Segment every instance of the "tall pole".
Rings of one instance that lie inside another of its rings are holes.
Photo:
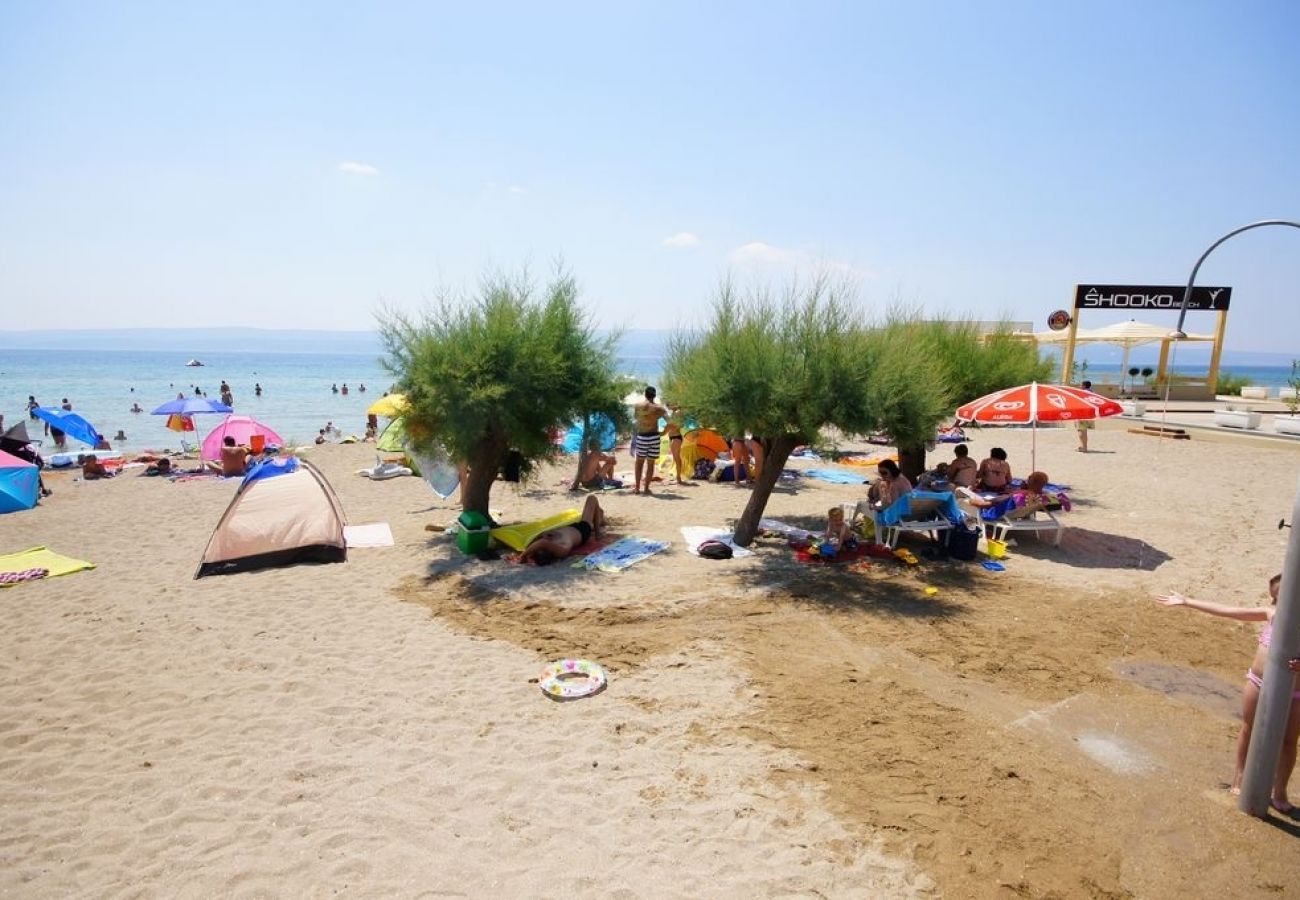
[[[1272,623],[1272,638],[1253,725],[1238,808],[1251,815],[1262,818],[1267,814],[1279,756],[1288,722],[1295,676],[1289,669],[1289,660],[1300,657],[1300,525],[1300,480],[1292,511],[1291,530],[1276,609]]]
[[[1251,816],[1262,818],[1267,815],[1278,759],[1288,722],[1294,676],[1289,667],[1289,660],[1300,656],[1300,538],[1296,525],[1300,512],[1300,480],[1293,506],[1291,533],[1284,562],[1278,600],[1272,624],[1272,639],[1255,716],[1238,807]],[[1199,268],[1214,249],[1237,234],[1260,227],[1277,225],[1300,228],[1300,222],[1285,220],[1263,220],[1239,227],[1219,238],[1200,256],[1192,270],[1186,287],[1176,330],[1171,337],[1178,340],[1186,337],[1183,326]]]
[[[1278,756],[1291,712],[1291,686],[1296,680],[1287,663],[1300,655],[1300,536],[1296,532],[1296,519],[1300,517],[1300,483],[1296,483],[1296,502],[1291,511],[1291,540],[1287,542],[1287,556],[1282,567],[1282,584],[1278,591],[1278,606],[1273,615],[1273,641],[1269,646],[1269,661],[1265,665],[1264,682],[1255,711],[1255,725],[1251,732],[1251,746],[1247,751],[1239,810],[1263,819],[1268,812],[1274,776],[1278,770]],[[1178,341],[1187,337],[1183,325],[1201,264],[1222,242],[1243,232],[1269,225],[1285,225],[1289,228],[1300,228],[1300,223],[1280,218],[1267,218],[1232,230],[1210,246],[1192,268],[1183,297],[1183,305],[1178,314],[1178,327],[1170,337]],[[1220,333],[1214,346],[1217,377],[1218,351],[1223,339]]]

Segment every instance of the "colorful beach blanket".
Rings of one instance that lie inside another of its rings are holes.
[[[607,572],[619,572],[668,548],[669,543],[637,537],[627,537],[619,540],[575,562],[572,567]]]
[[[860,484],[867,483],[868,479],[862,475],[826,469],[808,469],[803,472],[807,476],[831,483],[840,484]]]
[[[0,574],[22,574],[34,569],[45,569],[48,575],[41,577],[53,577],[96,567],[93,563],[75,559],[58,554],[42,546],[17,553],[0,556]],[[12,586],[12,583],[6,582],[2,586]]]

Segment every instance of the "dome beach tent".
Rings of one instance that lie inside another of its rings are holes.
[[[39,492],[39,471],[35,465],[0,450],[0,514],[30,509],[36,505]]]
[[[345,517],[337,496],[323,475],[309,463],[292,457],[267,459],[250,470],[213,532],[195,576],[227,574],[306,562],[325,563],[346,561],[346,544],[343,532]]]
[[[201,458],[209,460],[220,460],[224,437],[231,436],[238,445],[251,445],[255,436],[260,436],[264,446],[282,447],[284,442],[280,435],[268,426],[248,416],[238,415],[227,415],[221,424],[216,427],[204,438],[201,449]]]

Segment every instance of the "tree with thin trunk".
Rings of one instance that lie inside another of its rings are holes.
[[[779,297],[759,288],[743,298],[729,280],[720,287],[708,328],[698,332],[677,332],[669,341],[664,380],[667,393],[700,421],[736,436],[748,431],[760,438],[766,457],[733,537],[740,546],[748,546],[756,534],[765,506],[791,452],[799,445],[814,442],[822,430],[830,426],[848,434],[864,434],[877,423],[869,404],[870,369],[864,364],[865,332],[851,304],[850,287],[824,276],[803,285],[793,284]]]
[[[446,298],[416,318],[390,311],[380,316],[380,331],[387,353],[384,363],[406,397],[405,427],[413,448],[429,453],[443,450],[453,460],[468,464],[468,476],[462,486],[462,509],[488,514],[490,491],[509,454],[517,453],[524,476],[557,452],[551,433],[594,411],[614,412],[621,384],[615,373],[616,335],[598,337],[580,306],[575,278],[561,270],[540,292],[525,273],[512,277],[498,275],[485,278],[474,298]]]

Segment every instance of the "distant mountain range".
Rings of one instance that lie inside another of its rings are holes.
[[[11,349],[177,351],[192,356],[207,352],[350,353],[379,356],[384,351],[378,333],[369,331],[284,330],[235,327],[195,329],[141,328],[98,330],[62,330],[0,331],[0,349]],[[661,357],[670,331],[638,329],[624,332],[620,344],[621,356],[651,359]],[[1295,354],[1224,350],[1223,365],[1289,366]],[[1076,349],[1076,356],[1096,364],[1119,364],[1123,358],[1120,347],[1085,345]],[[1207,364],[1211,350],[1206,343],[1178,348],[1178,364]],[[1144,365],[1158,361],[1158,346],[1137,347],[1130,356],[1131,364]]]

